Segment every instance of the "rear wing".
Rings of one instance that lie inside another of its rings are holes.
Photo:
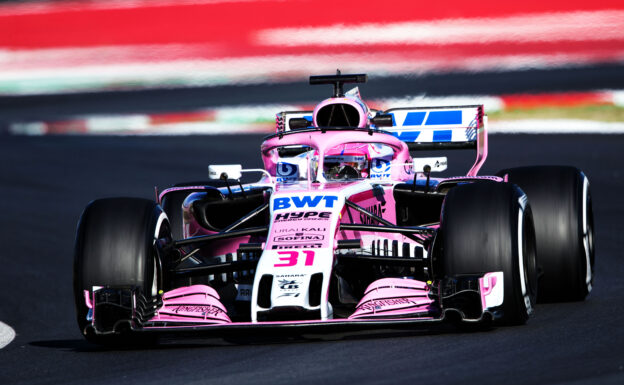
[[[478,137],[479,129],[483,127],[483,120],[484,114],[482,105],[473,105],[469,106],[433,107],[422,107],[394,108],[383,112],[392,115],[393,127],[384,127],[383,130],[389,132],[406,143],[411,150],[424,150],[458,148],[476,148],[478,144]]]
[[[467,175],[475,176],[487,157],[487,118],[484,114],[483,105],[425,107],[393,108],[383,112],[392,116],[393,127],[384,127],[383,130],[389,132],[407,144],[410,151],[427,150],[466,149],[477,149],[477,159]]]

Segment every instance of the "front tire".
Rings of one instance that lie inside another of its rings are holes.
[[[526,195],[517,187],[506,183],[479,182],[451,188],[443,203],[440,232],[441,238],[441,253],[443,272],[446,277],[466,275],[481,275],[487,272],[503,271],[504,276],[504,298],[500,323],[511,325],[524,324],[532,313],[537,292],[537,281],[533,221],[530,207],[527,202]]]
[[[140,297],[145,308],[142,315],[146,317],[153,311],[163,282],[161,263],[155,250],[156,239],[171,239],[171,234],[166,216],[158,205],[150,200],[135,198],[110,198],[93,201],[85,209],[78,224],[74,262],[74,291],[78,324],[81,331],[89,341],[102,344],[117,343],[120,337],[115,333],[107,334],[94,334],[90,327],[91,322],[88,318],[89,310],[85,302],[84,291],[88,291],[90,298],[93,298],[93,287],[133,288]],[[142,318],[129,320],[123,319],[114,308],[98,309],[97,317],[105,318],[111,326],[111,332],[117,332],[122,323],[146,321]]]

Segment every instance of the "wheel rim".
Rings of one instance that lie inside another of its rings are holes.
[[[167,217],[165,213],[161,212],[155,228],[152,249],[154,250],[153,271],[151,290],[151,295],[154,299],[159,293],[159,289],[162,287],[162,274],[160,274],[159,269],[162,266],[158,258],[155,247],[156,243],[160,240],[164,240],[167,244],[172,241],[171,234]]]
[[[532,315],[537,291],[535,237],[532,215],[530,207],[527,207],[527,198],[524,194],[519,200],[520,206],[518,214],[518,264],[520,279],[520,292],[527,315]]]
[[[535,232],[532,223],[532,212],[524,210],[523,231],[524,234],[522,247],[523,251],[524,277],[526,284],[525,303],[528,301],[531,307],[531,311],[533,310],[533,306],[537,293],[537,268],[535,242]]]
[[[592,272],[594,253],[594,240],[593,215],[591,197],[589,191],[589,180],[584,176],[583,189],[583,219],[582,221],[583,225],[582,229],[583,235],[582,239],[584,252],[585,252],[585,282],[588,294],[592,290],[593,276],[593,270]]]

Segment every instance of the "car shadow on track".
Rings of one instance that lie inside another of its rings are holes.
[[[86,353],[93,352],[146,350],[144,349],[159,350],[220,347],[254,345],[273,345],[282,344],[330,342],[344,340],[368,340],[403,337],[419,337],[449,334],[461,334],[487,332],[492,328],[486,327],[473,328],[459,327],[450,324],[442,324],[434,326],[410,328],[350,331],[335,333],[309,333],[304,334],[298,333],[252,333],[240,334],[217,337],[208,337],[188,335],[162,335],[155,341],[145,342],[130,346],[126,345],[104,346],[91,343],[84,339],[46,340],[29,342],[31,346],[67,351],[82,352]]]

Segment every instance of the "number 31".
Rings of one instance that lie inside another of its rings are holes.
[[[299,255],[299,251],[279,251],[278,254],[283,256],[279,257],[279,260],[284,263],[278,263],[274,264],[274,267],[284,267],[293,266],[297,265]],[[305,250],[301,252],[305,255],[305,266],[312,266],[314,260],[315,252],[310,250]]]

